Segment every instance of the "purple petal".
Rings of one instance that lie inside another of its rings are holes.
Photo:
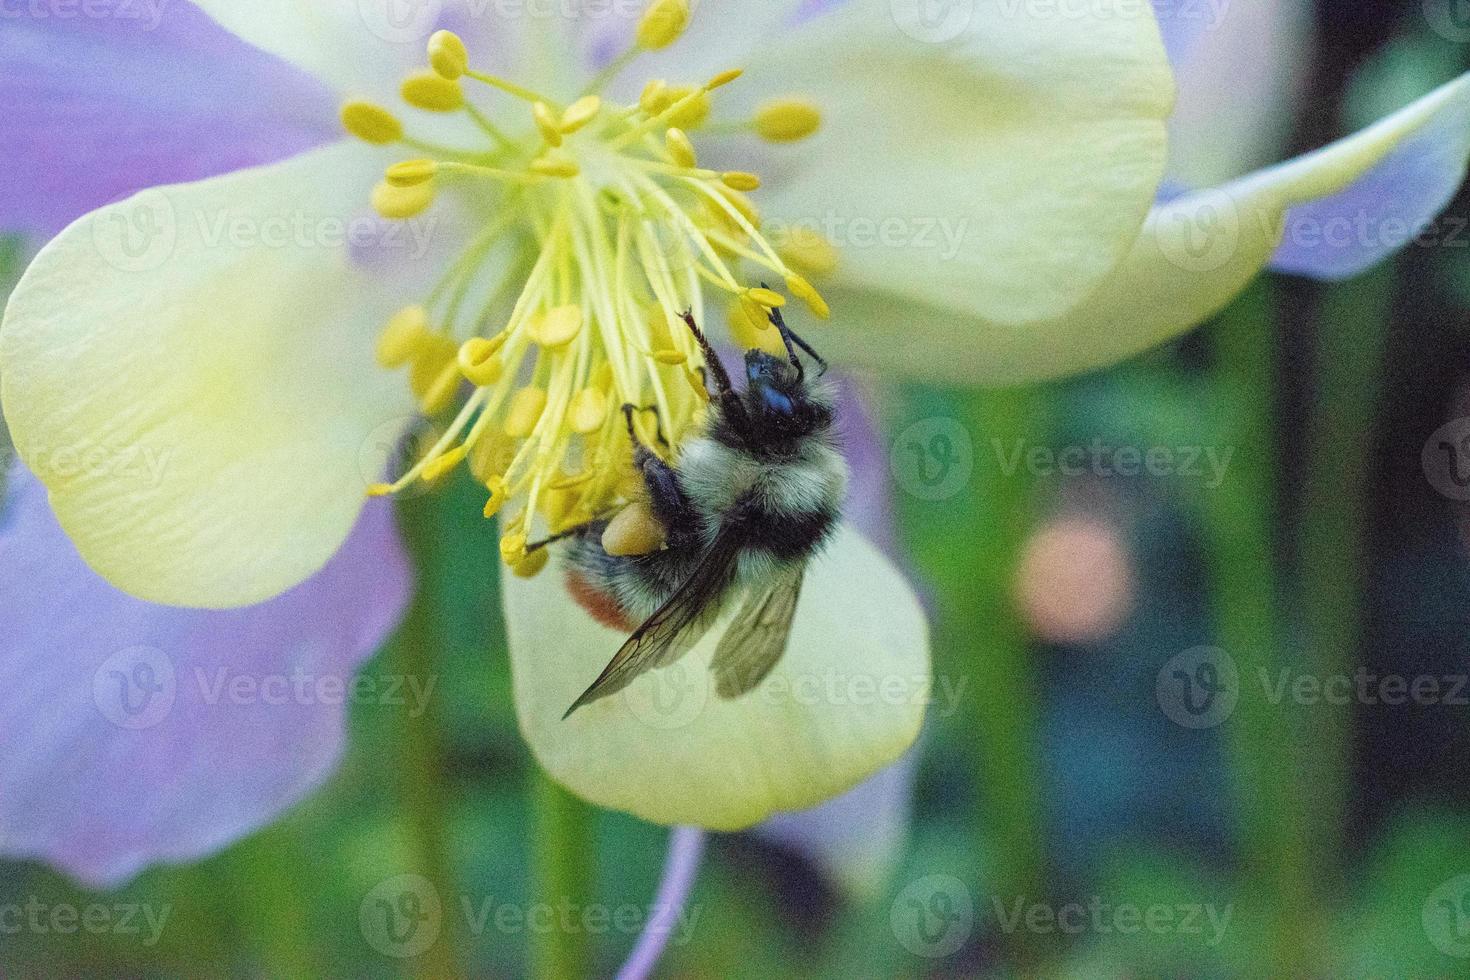
[[[1208,3],[1182,3],[1178,0],[1152,0],[1156,17],[1168,57],[1177,70],[1185,63],[1198,43],[1215,24],[1212,24],[1213,5]]]
[[[792,849],[816,863],[836,883],[863,900],[879,894],[899,864],[907,840],[912,816],[912,797],[920,752],[916,747],[892,765],[845,794],[807,811],[778,815],[763,823],[758,831],[761,837]]]
[[[671,938],[682,931],[686,932],[689,925],[684,919],[685,909],[701,863],[705,842],[704,831],[691,827],[675,827],[670,834],[668,855],[648,925],[640,937],[631,955],[617,975],[617,980],[645,980],[652,975]]]
[[[1283,240],[1271,262],[1272,270],[1334,281],[1356,275],[1412,242],[1432,244],[1434,219],[1452,199],[1466,178],[1466,133],[1470,131],[1470,113],[1462,108],[1440,113],[1430,124],[1394,150],[1378,165],[1341,193],[1294,207],[1286,214]]]
[[[0,639],[0,688],[6,692],[6,708],[0,715],[0,849],[10,856],[46,860],[92,886],[119,885],[153,862],[195,860],[264,825],[312,791],[334,770],[343,746],[347,702],[375,694],[352,684],[356,671],[397,624],[411,591],[411,574],[387,505],[371,506],[342,552],[317,576],[278,599],[249,609],[227,612],[184,610],[145,604],[113,589],[85,567],[53,519],[40,483],[18,467],[11,474],[6,522],[0,529],[0,592],[6,629]]]
[[[234,37],[189,3],[178,0],[166,3],[102,4],[107,16],[87,16],[91,4],[75,4],[71,16],[61,16],[58,5],[43,5],[51,16],[6,16],[0,36],[0,228],[51,234],[85,213],[147,187],[195,180],[284,158],[340,136],[334,95],[315,79]]]
[[[837,385],[839,395],[836,416],[839,437],[851,471],[845,517],[888,556],[896,557],[898,552],[894,504],[891,490],[888,447],[867,407],[870,396],[865,392],[861,383],[854,380],[840,380]]]

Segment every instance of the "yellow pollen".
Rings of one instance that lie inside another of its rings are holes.
[[[568,135],[578,132],[591,122],[601,112],[602,101],[598,96],[590,95],[579,99],[575,102],[563,113],[560,125],[561,133]]]
[[[542,388],[531,386],[518,390],[512,400],[504,426],[504,433],[512,438],[525,438],[531,435],[540,419],[548,401],[547,392]]]
[[[501,557],[515,574],[535,575],[546,568],[550,549],[527,544],[599,521],[617,524],[606,544],[618,554],[647,553],[664,545],[664,530],[651,515],[620,406],[632,405],[637,441],[672,460],[709,412],[708,365],[685,315],[708,327],[710,305],[730,302],[729,334],[740,346],[785,355],[781,335],[769,324],[768,312],[798,298],[821,317],[831,312],[809,278],[824,259],[817,242],[787,235],[780,252],[763,231],[760,213],[750,196],[762,183],[751,171],[701,169],[698,142],[718,91],[742,76],[739,70],[720,72],[702,85],[651,80],[632,105],[608,98],[611,82],[641,54],[672,44],[688,28],[693,0],[652,0],[639,26],[639,39],[577,93],[570,82],[545,95],[476,68],[459,36],[440,30],[427,43],[429,70],[413,73],[401,84],[402,103],[424,111],[462,114],[463,132],[448,145],[421,138],[387,109],[366,101],[342,107],[343,127],[366,142],[407,148],[372,191],[372,206],[387,219],[409,219],[435,204],[439,186],[450,186],[477,202],[482,222],[419,303],[393,315],[377,340],[375,355],[386,369],[402,369],[423,414],[434,416],[432,442],[395,483],[370,487],[375,496],[442,481],[462,465],[487,492],[483,514],[501,521]],[[791,99],[765,104],[740,130],[782,143],[810,134],[821,121],[815,106]]]
[[[676,128],[670,128],[666,134],[665,146],[670,156],[677,165],[686,168],[694,168],[698,166],[698,160],[697,153],[690,138],[683,130]]]
[[[666,81],[661,79],[655,79],[648,82],[643,89],[639,99],[639,106],[647,115],[656,116],[665,110],[673,101]]]
[[[426,465],[421,475],[421,479],[425,482],[432,483],[437,481],[448,474],[460,465],[468,454],[468,447],[462,445],[436,458]]]
[[[401,140],[404,132],[401,122],[389,111],[373,103],[362,101],[349,101],[342,106],[340,117],[345,130],[355,137],[374,145],[388,145]]]
[[[837,248],[821,233],[809,228],[794,226],[784,233],[775,243],[778,251],[787,262],[808,275],[820,277],[831,275],[836,269],[840,260]]]
[[[401,220],[413,217],[425,211],[433,201],[435,196],[435,185],[431,181],[410,186],[397,186],[385,180],[377,185],[372,194],[371,202],[374,210],[384,218],[392,220]]]
[[[741,172],[727,172],[721,176],[722,183],[727,187],[735,191],[746,192],[754,191],[760,188],[761,184],[759,177],[753,174]]]
[[[412,187],[433,180],[439,166],[435,161],[427,159],[415,159],[391,165],[386,172],[386,181],[396,187]]]
[[[638,45],[646,50],[660,50],[669,46],[681,36],[689,25],[691,13],[688,0],[655,0],[646,10],[638,26],[636,37]]]
[[[820,127],[822,118],[820,110],[810,102],[798,99],[783,99],[766,103],[758,109],[753,120],[756,131],[764,140],[776,143],[786,143],[799,141],[815,133]]]
[[[465,342],[459,349],[457,361],[461,371],[466,380],[478,387],[493,385],[504,374],[504,364],[497,356],[501,345],[493,340],[477,337]]]
[[[411,76],[403,82],[401,92],[403,99],[414,107],[433,112],[451,112],[459,109],[465,105],[463,91],[458,81],[449,79],[432,72],[424,72]]]
[[[551,147],[560,147],[564,141],[560,125],[560,121],[549,105],[543,102],[536,102],[532,108],[533,120],[544,141]]]
[[[575,306],[563,306],[548,311],[539,318],[532,329],[532,337],[538,345],[545,349],[556,350],[566,347],[577,337],[582,328],[584,319],[582,308]]]
[[[547,567],[550,557],[548,549],[543,547],[533,553],[526,556],[512,565],[512,572],[518,577],[524,579],[533,579]]]
[[[421,306],[410,306],[400,311],[392,317],[380,338],[377,349],[377,359],[380,365],[390,370],[406,366],[424,345],[429,333],[428,312]]]
[[[777,309],[786,306],[786,299],[778,293],[763,287],[746,290],[744,294],[746,298],[761,306],[772,309]]]
[[[804,278],[793,275],[786,279],[787,288],[792,294],[803,301],[815,316],[823,320],[830,319],[831,313],[830,306],[816,289]]]
[[[746,350],[759,349],[776,356],[784,356],[785,348],[779,333],[771,324],[763,307],[742,297],[732,300],[727,313],[732,338],[739,347]]]
[[[463,76],[468,69],[469,59],[468,52],[462,39],[456,34],[447,30],[440,30],[433,34],[428,43],[428,55],[430,64],[438,75],[448,80],[456,80]]]

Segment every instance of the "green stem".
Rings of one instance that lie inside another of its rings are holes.
[[[1234,413],[1219,430],[1222,443],[1235,449],[1229,478],[1216,490],[1203,496],[1203,522],[1214,579],[1216,627],[1225,652],[1233,658],[1239,673],[1239,699],[1226,731],[1235,787],[1245,892],[1239,919],[1264,945],[1257,961],[1263,976],[1306,977],[1316,963],[1308,844],[1294,721],[1289,697],[1272,702],[1262,678],[1273,679],[1283,663],[1281,650],[1280,585],[1275,558],[1276,497],[1274,420],[1274,306],[1266,283],[1257,283],[1222,315],[1217,332],[1220,392]]]
[[[978,503],[968,516],[971,526],[962,530],[972,566],[973,591],[964,597],[963,622],[971,677],[969,726],[979,763],[980,802],[976,828],[980,839],[992,845],[996,860],[995,893],[1006,897],[1035,896],[1044,885],[1045,873],[1041,843],[1042,803],[1034,685],[1028,635],[1014,602],[1014,579],[1022,548],[1033,525],[1037,481],[1024,462],[1008,473],[1002,460],[1047,434],[1045,394],[1035,388],[984,392],[971,398],[968,430],[981,435],[984,445],[978,449],[974,482]]]
[[[1304,666],[1313,677],[1351,676],[1362,637],[1368,520],[1366,490],[1371,469],[1394,277],[1391,264],[1330,290],[1320,314],[1306,476],[1299,543],[1302,612],[1306,644]],[[1303,796],[1310,803],[1309,817],[1320,888],[1334,890],[1343,847],[1350,774],[1352,705],[1332,705],[1324,700],[1304,719],[1303,744],[1307,750]]]
[[[582,980],[593,975],[591,951],[586,932],[576,928],[577,914],[563,916],[562,909],[571,909],[576,913],[590,905],[594,896],[595,811],[560,788],[543,775],[538,775],[534,799],[535,819],[533,860],[537,901],[554,910],[551,928],[533,936],[531,975],[539,980]],[[572,922],[574,929],[561,929],[564,922]]]
[[[454,928],[457,891],[444,828],[444,817],[452,806],[442,777],[446,769],[437,698],[427,698],[417,712],[406,710],[403,719],[403,755],[399,789],[410,824],[416,871],[432,884],[444,904],[443,930],[438,940],[414,964],[416,975],[437,980],[465,975],[454,952],[458,948]],[[438,520],[444,502],[428,497],[401,505],[400,518],[409,548],[416,560],[418,589],[395,649],[397,668],[405,678],[417,678],[419,690],[433,690],[438,658],[445,649],[444,631],[435,609],[435,598],[444,594],[444,565],[440,537],[449,531]]]

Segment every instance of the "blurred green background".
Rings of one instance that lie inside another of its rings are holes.
[[[921,745],[907,842],[878,894],[852,893],[810,856],[753,833],[714,838],[691,903],[692,930],[677,935],[660,971],[668,977],[1470,977],[1470,689],[1451,696],[1470,671],[1470,508],[1434,490],[1420,459],[1430,434],[1470,409],[1470,198],[1461,197],[1442,220],[1436,247],[1411,247],[1386,267],[1333,287],[1268,276],[1214,322],[1179,343],[1107,373],[1031,391],[987,393],[877,386],[875,407],[891,457],[900,555],[935,615],[935,672],[964,693],[933,713]],[[526,976],[546,933],[495,911],[557,901],[535,882],[548,842],[533,818],[543,787],[515,727],[498,605],[494,528],[478,519],[480,498],[464,483],[402,506],[403,521],[423,562],[426,593],[397,641],[366,670],[434,679],[425,713],[384,705],[356,706],[346,763],[325,789],[271,828],[194,867],[153,870],[117,894],[87,894],[35,863],[0,864],[0,906],[136,908],[139,933],[66,935],[47,928],[0,936],[0,976],[262,977]],[[1311,148],[1465,68],[1465,48],[1433,33],[1411,4],[1325,3],[1291,149]],[[664,864],[666,831],[617,814],[581,812],[596,828],[587,900],[610,910],[607,928],[582,936],[592,975],[611,975],[631,948]],[[428,875],[448,901],[437,942],[418,958],[384,955],[360,916],[379,883],[405,873]],[[1437,680],[1441,696],[1398,704],[1359,694],[1333,705],[1306,692],[1272,697],[1272,683],[1357,676]],[[1061,474],[1045,454],[1092,446],[1173,453],[1155,475]],[[952,464],[970,468],[953,493],[928,492]],[[1043,449],[1042,463],[1009,465],[1019,446]],[[13,274],[21,249],[11,242],[0,260]],[[155,937],[143,914],[168,916]]]

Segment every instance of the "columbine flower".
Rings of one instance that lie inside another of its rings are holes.
[[[127,114],[92,113],[89,125],[53,128],[54,105],[24,95],[39,83],[86,98],[89,24],[29,22],[12,23],[0,46],[20,83],[2,92],[5,145],[55,147],[49,161],[6,171],[19,188],[52,187],[55,201],[103,204],[111,196],[59,167],[67,141],[117,137],[114,191],[146,186],[129,170],[185,181],[100,210],[55,238],[28,270],[0,329],[0,392],[21,453],[47,486],[56,515],[91,566],[141,597],[188,606],[236,607],[278,595],[321,568],[339,548],[363,506],[363,447],[389,442],[418,410],[440,417],[438,436],[386,490],[414,490],[463,466],[486,485],[486,509],[505,520],[505,558],[530,575],[529,538],[622,499],[626,447],[615,434],[620,404],[652,405],[673,443],[701,412],[698,356],[675,318],[686,307],[750,344],[771,343],[763,309],[788,302],[839,323],[811,338],[846,361],[959,378],[1013,380],[1103,364],[1180,332],[1227,298],[1266,260],[1270,235],[1255,224],[1294,202],[1343,187],[1406,139],[1451,130],[1465,96],[1452,86],[1353,142],[1226,190],[1240,229],[1215,266],[1195,254],[1207,198],[1176,202],[1145,219],[1163,170],[1170,83],[1154,21],[1146,13],[989,7],[937,29],[867,1],[798,25],[794,4],[705,3],[687,24],[683,5],[661,1],[637,24],[471,17],[458,36],[361,16],[371,3],[245,5],[212,0],[196,6],[271,57],[218,39],[174,47],[183,26],[204,22],[195,7],[176,3],[158,32],[132,39],[170,64],[201,64],[197,88],[229,92],[228,111],[188,128],[197,89],[141,85],[169,125],[129,126]],[[659,820],[732,827],[831,796],[898,754],[917,730],[927,666],[922,619],[899,575],[849,531],[812,573],[789,655],[763,694],[725,704],[699,686],[710,647],[564,724],[559,716],[620,639],[576,611],[552,576],[508,581],[507,608],[518,708],[528,740],[552,774],[592,800]],[[59,448],[150,451],[165,463],[156,482],[55,465]],[[425,275],[380,229],[351,221],[370,203],[437,255],[456,228],[465,237]],[[210,155],[145,152],[180,131],[220,151]],[[357,139],[323,145],[327,107]],[[676,703],[657,696],[680,678],[694,686]],[[1458,143],[1438,161],[1463,165]]]

